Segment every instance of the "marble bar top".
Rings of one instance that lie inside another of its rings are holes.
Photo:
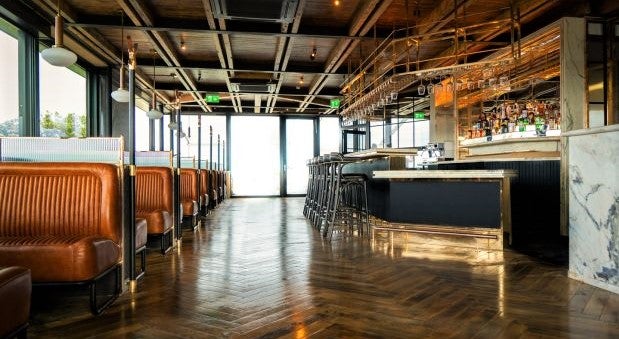
[[[361,160],[377,158],[381,157],[398,156],[417,155],[417,148],[374,148],[370,149],[346,154],[345,153],[344,158],[350,159]]]
[[[604,133],[615,132],[619,132],[619,124],[613,124],[615,125],[610,125],[606,126],[591,128],[575,130],[563,133],[562,136],[565,137],[570,137],[575,136],[595,134]]]
[[[394,170],[390,171],[374,171],[372,176],[376,179],[481,179],[496,178],[500,179],[517,177],[517,171],[513,170]]]

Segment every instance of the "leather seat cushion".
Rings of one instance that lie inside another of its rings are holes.
[[[137,250],[138,249],[145,246],[147,242],[147,223],[146,219],[140,218],[136,218],[135,224],[136,228],[135,246]]]
[[[9,266],[21,266],[30,268],[33,282],[77,282],[91,280],[107,269],[118,263],[120,259],[120,246],[111,240],[97,235],[91,236],[67,235],[63,236],[43,235],[42,236],[20,237],[0,237],[0,265]]]
[[[9,333],[14,331],[28,322],[30,306],[31,292],[31,279],[30,270],[25,267],[0,267],[0,320],[0,337],[4,338]]]
[[[198,205],[196,201],[187,199],[184,199],[181,201],[183,213],[183,216],[192,216],[197,214],[199,209],[198,210]]]
[[[147,224],[147,234],[162,234],[172,228],[173,222],[172,216],[167,211],[163,210],[137,210],[136,213],[136,217],[145,219]]]

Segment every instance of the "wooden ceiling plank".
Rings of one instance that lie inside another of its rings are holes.
[[[393,1],[391,0],[383,0],[378,8],[379,1],[372,0],[368,0],[359,5],[357,12],[349,30],[349,35],[360,35],[367,34],[367,32],[376,22]],[[329,73],[333,72],[337,69],[335,66],[342,63],[345,59],[344,56],[349,55],[356,46],[358,42],[353,43],[350,39],[341,39],[333,50],[325,68],[325,72]],[[299,108],[301,112],[308,107],[308,106],[324,86],[326,78],[325,76],[319,76],[313,83],[309,94]]]
[[[231,65],[226,65],[233,57],[227,58],[224,54],[226,53],[222,44],[225,44],[221,36],[217,34],[213,34],[212,36],[215,43],[215,47],[220,63],[221,67],[225,69],[232,69]],[[202,0],[203,5],[206,19],[210,29],[215,31],[217,28],[217,22],[214,17],[212,8],[209,0]],[[234,93],[230,80],[230,76],[231,72],[226,72],[225,82],[228,90],[232,98],[232,102],[235,112],[240,112],[241,110],[240,99]],[[225,21],[224,23],[223,23],[225,28]],[[230,51],[231,54],[231,48]]]
[[[542,2],[534,0],[524,0],[519,2],[519,5],[521,9],[521,22],[530,19],[542,13],[547,11],[558,4],[557,0]],[[450,47],[434,56],[432,58],[437,60],[428,63],[426,67],[429,68],[444,66],[449,60],[446,58],[450,55],[454,55],[454,48]],[[510,26],[503,26],[502,28],[479,36],[474,39],[476,41],[490,41],[500,35],[510,30]],[[482,44],[478,44],[474,45],[460,45],[458,49],[458,53],[475,53],[483,50],[486,46]],[[511,15],[510,10],[505,10],[495,18],[496,20],[509,19]]]
[[[133,0],[117,0],[117,2],[133,22],[137,26],[153,26],[154,22],[153,18],[149,11],[141,1]],[[150,32],[146,35],[154,48],[168,65],[173,66],[181,66],[176,54],[172,47],[172,45],[167,37],[158,32]],[[177,69],[175,71],[184,87],[191,92],[193,97],[197,101],[204,111],[209,112],[212,111],[196,93],[196,87],[191,76],[185,70]]]
[[[95,52],[109,64],[119,64],[121,60],[120,56],[120,51],[115,48],[108,40],[95,29],[90,29],[78,27],[68,28],[71,35],[75,36],[75,41],[84,45],[91,51]],[[50,0],[33,0],[32,2],[40,9],[50,16],[55,16],[58,11],[57,2]],[[69,5],[63,2],[61,14],[66,22],[77,22],[79,18],[78,13]],[[136,70],[136,78],[141,85],[145,88],[152,88],[151,82],[149,77],[139,70]],[[165,96],[162,97],[169,103],[169,99]]]
[[[285,71],[287,67],[289,58],[292,51],[292,38],[287,37],[283,39],[283,46],[278,46],[275,63],[275,70],[278,71],[280,70]],[[295,12],[290,33],[296,34],[298,32],[304,9],[306,5],[306,0],[300,0],[295,11]],[[269,96],[269,100],[267,102],[269,108],[265,111],[268,113],[272,113],[277,102],[279,92],[283,82],[283,77],[279,76],[277,79],[276,89],[274,91],[275,95]],[[287,33],[290,25],[286,23],[283,23],[281,29],[282,33]]]

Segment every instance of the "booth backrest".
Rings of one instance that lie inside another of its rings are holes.
[[[188,199],[193,200],[197,202],[199,201],[199,197],[197,189],[198,189],[197,184],[197,169],[182,168],[180,178],[181,183],[180,184],[180,193],[181,199]]]
[[[100,235],[119,243],[122,238],[121,203],[119,168],[115,165],[95,163],[0,163],[0,237],[64,236],[73,235]]]
[[[173,208],[173,178],[171,168],[167,167],[137,167],[136,174],[136,210],[165,210],[172,214]]]
[[[208,174],[209,170],[202,169],[201,171],[200,169],[200,193],[201,195],[208,194],[209,185],[209,181]]]

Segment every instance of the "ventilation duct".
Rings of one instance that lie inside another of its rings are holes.
[[[245,20],[284,23],[292,23],[299,0],[256,0],[252,1],[242,0],[210,0],[214,17],[218,19],[239,20]]]

